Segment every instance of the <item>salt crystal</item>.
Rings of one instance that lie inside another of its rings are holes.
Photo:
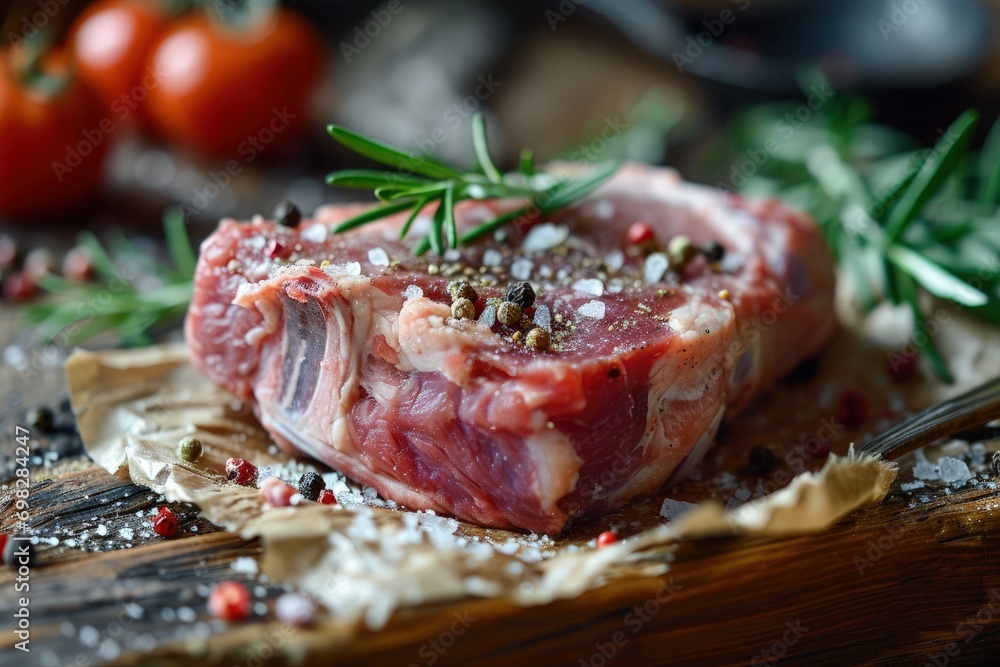
[[[305,595],[295,592],[282,594],[275,602],[275,613],[278,620],[299,627],[309,625],[314,619],[316,611],[316,606],[312,599]]]
[[[572,287],[576,290],[597,296],[602,296],[604,289],[603,283],[600,280],[594,279],[581,279],[573,283]]]
[[[607,220],[613,217],[616,209],[614,203],[609,200],[600,200],[594,203],[593,211],[595,216],[596,217],[603,220]]]
[[[108,532],[108,529],[106,525],[102,524],[96,528],[96,531],[97,535],[102,536],[106,536]]]
[[[534,265],[531,260],[524,258],[519,258],[513,262],[510,268],[511,275],[514,279],[524,281],[529,280]]]
[[[665,498],[662,506],[660,510],[660,515],[670,521],[674,520],[689,512],[697,506],[692,503]]]
[[[94,627],[90,625],[85,625],[80,628],[79,633],[80,642],[84,645],[92,648],[97,646],[100,640],[100,632]]]
[[[661,281],[669,266],[669,261],[665,254],[656,252],[658,253],[651,253],[645,260],[643,272],[646,283],[656,283]]]
[[[582,316],[597,319],[602,319],[605,317],[606,307],[602,301],[592,300],[581,306],[577,309],[578,314]]]
[[[196,612],[191,607],[185,606],[179,606],[176,611],[178,620],[185,623],[193,623],[197,618]]]
[[[423,293],[421,288],[415,285],[409,285],[404,292],[404,296],[407,300],[422,297]]]
[[[612,271],[616,271],[620,269],[624,266],[625,256],[621,250],[616,249],[608,253],[604,256],[604,263],[607,268]]]
[[[498,266],[502,264],[503,260],[503,255],[495,249],[489,248],[483,253],[482,264],[485,266]]]
[[[624,283],[619,279],[615,278],[610,281],[607,287],[607,291],[611,294],[616,294],[621,292],[624,288]]]
[[[302,231],[300,235],[302,239],[310,242],[319,243],[326,241],[328,233],[327,228],[325,224],[315,224]]]
[[[522,249],[526,252],[538,252],[547,250],[555,247],[565,242],[569,235],[569,228],[565,225],[557,225],[553,223],[542,223],[533,227],[525,237],[522,243]]]
[[[551,333],[551,313],[548,307],[540,305],[536,307],[533,323]]]
[[[900,484],[901,490],[909,492],[918,489],[923,488],[926,486],[924,481],[916,480],[912,482],[905,482]]]
[[[443,257],[444,260],[450,262],[457,262],[461,257],[461,252],[454,248],[450,248],[444,252]]]
[[[234,571],[252,576],[257,574],[259,569],[257,562],[254,558],[248,557],[240,557],[231,562],[231,567]]]
[[[960,459],[952,457],[943,457],[938,461],[938,465],[941,480],[949,484],[964,484],[974,477],[965,462]]]
[[[387,253],[382,247],[376,247],[368,250],[368,262],[374,266],[389,266],[390,261]]]
[[[329,264],[323,267],[324,272],[333,277],[337,277],[345,275],[361,275],[361,267],[359,262],[349,262],[344,264]]]
[[[939,479],[937,466],[931,463],[927,460],[922,448],[915,450],[916,465],[914,465],[912,474],[917,479],[931,481]]]
[[[495,306],[491,305],[487,305],[484,309],[479,318],[478,321],[488,327],[491,327],[495,324],[496,318]]]

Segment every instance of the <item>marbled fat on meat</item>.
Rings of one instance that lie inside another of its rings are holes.
[[[329,206],[293,229],[260,220],[246,224],[226,219],[202,247],[186,330],[193,363],[214,382],[256,405],[261,422],[282,446],[311,455],[409,508],[430,509],[484,525],[558,534],[571,519],[606,512],[682,476],[711,443],[721,419],[744,408],[756,394],[819,350],[835,329],[833,261],[818,229],[807,217],[775,201],[752,202],[705,187],[686,184],[671,170],[628,164],[589,198],[545,221],[573,232],[556,248],[525,250],[520,246],[528,227],[512,228],[506,239],[475,244],[445,258],[412,256],[412,240],[398,241],[401,215],[336,236],[328,228],[364,209],[363,205]],[[528,272],[539,296],[525,318],[544,305],[551,319],[552,348],[545,352],[528,349],[499,324],[451,319],[448,282],[466,276],[478,291],[477,314],[505,293],[515,261],[519,277]],[[685,233],[698,245],[718,240],[727,250],[721,263],[711,268],[699,255],[678,275],[669,271],[656,283],[645,282],[643,249],[627,245],[626,229],[638,219],[652,226],[661,242]],[[519,202],[463,202],[456,211],[460,226],[467,228]],[[430,209],[418,216],[412,238],[429,225]],[[272,258],[275,243],[286,250],[285,257]]]

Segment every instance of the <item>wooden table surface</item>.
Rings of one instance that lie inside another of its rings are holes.
[[[246,666],[298,664],[463,665],[551,664],[556,665],[771,664],[1000,665],[1000,494],[980,483],[961,490],[921,489],[925,502],[896,488],[884,502],[850,517],[824,534],[777,540],[733,539],[681,544],[666,575],[619,580],[577,598],[530,609],[488,600],[398,612],[383,631],[371,633],[321,617],[313,628],[295,629],[276,622],[272,605],[282,586],[257,582],[239,558],[259,555],[260,544],[223,532],[198,517],[194,507],[172,504],[182,522],[178,536],[168,541],[138,529],[162,502],[154,493],[91,465],[64,414],[55,434],[32,432],[33,453],[60,449],[58,462],[32,467],[30,529],[41,539],[30,575],[31,654],[16,651],[11,615],[18,604],[14,570],[0,570],[0,613],[3,619],[1,664],[48,665],[133,664]],[[212,584],[225,579],[246,579],[260,604],[252,622],[228,625],[207,615],[206,596]],[[5,457],[13,446],[14,426],[25,421],[24,407],[36,401],[57,405],[63,392],[58,365],[28,379],[7,373],[23,390],[21,403],[9,408],[1,419]],[[13,498],[9,488],[0,498],[0,531],[14,530]],[[4,458],[4,479],[9,483],[13,469],[11,460]]]

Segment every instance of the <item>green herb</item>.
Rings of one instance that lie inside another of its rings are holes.
[[[833,97],[803,123],[794,115],[803,108],[799,103],[757,106],[742,111],[725,131],[713,157],[719,187],[754,195],[774,195],[809,211],[820,224],[855,288],[861,307],[867,311],[883,300],[906,305],[912,311],[915,342],[940,377],[950,382],[951,375],[926,326],[927,315],[920,308],[918,288],[1000,325],[1000,273],[997,268],[1000,242],[1000,122],[992,128],[980,156],[968,150],[978,125],[979,113],[966,110],[940,137],[933,149],[920,150],[912,139],[893,129],[872,122],[872,107],[863,97]]]
[[[115,330],[126,345],[136,346],[149,344],[149,332],[153,327],[170,325],[182,319],[192,298],[195,258],[186,231],[183,213],[177,208],[170,208],[164,214],[164,231],[173,266],[164,266],[148,253],[137,248],[122,235],[115,236],[110,244],[114,249],[110,253],[92,232],[83,231],[77,242],[89,254],[98,282],[74,283],[49,273],[39,281],[39,286],[51,294],[39,302],[22,307],[28,322],[38,325],[40,334],[47,342],[57,341],[62,347],[69,347],[108,330]],[[135,282],[141,277],[144,284]]]
[[[490,154],[485,124],[482,114],[475,114],[472,123],[472,136],[478,171],[461,172],[425,157],[392,147],[337,125],[330,125],[327,130],[333,138],[356,153],[392,168],[393,172],[359,169],[335,171],[327,176],[327,184],[348,188],[371,189],[382,204],[337,225],[333,232],[340,233],[409,209],[410,213],[400,232],[400,238],[406,237],[416,216],[428,206],[435,205],[430,233],[416,244],[415,253],[422,254],[431,248],[440,255],[446,249],[469,243],[521,217],[533,214],[545,215],[567,206],[587,196],[619,168],[618,161],[604,163],[579,176],[565,177],[536,173],[531,152],[526,149],[521,152],[519,173],[501,174]],[[478,225],[460,235],[454,212],[455,204],[463,200],[483,200],[509,198],[527,200],[524,206]]]

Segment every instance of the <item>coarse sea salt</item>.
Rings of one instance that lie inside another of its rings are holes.
[[[355,261],[342,264],[330,264],[323,267],[324,272],[333,277],[347,275],[361,275],[361,268],[360,263]]]
[[[315,224],[302,231],[300,235],[302,239],[310,242],[319,243],[326,241],[328,234],[327,226],[324,224]]]
[[[503,260],[503,254],[491,247],[484,252],[482,260],[482,265],[489,267],[498,266],[502,264]]]
[[[606,267],[612,271],[617,271],[624,266],[625,256],[621,250],[613,250],[605,255],[603,260]]]
[[[672,521],[680,517],[694,509],[696,505],[692,503],[665,498],[660,510],[660,515],[665,518]]]
[[[547,250],[555,247],[565,242],[569,235],[569,228],[565,225],[557,225],[553,223],[546,222],[534,226],[527,234],[522,243],[522,249],[526,252],[538,252]]]
[[[422,297],[423,293],[422,289],[416,285],[409,285],[404,291],[404,296],[407,300]]]
[[[514,279],[524,281],[529,280],[534,264],[531,260],[524,258],[519,258],[513,262],[510,268],[511,275]]]
[[[536,307],[533,323],[551,333],[551,313],[548,307],[540,305]]]
[[[380,247],[370,248],[368,252],[368,261],[374,266],[384,267],[389,266],[390,260],[386,251]]]
[[[596,300],[592,300],[580,306],[577,311],[580,316],[597,319],[602,319],[605,317],[606,307],[603,301]]]
[[[964,484],[974,477],[967,465],[963,460],[952,457],[942,457],[938,462],[939,474],[942,481],[949,484]]]
[[[665,254],[656,252],[658,253],[652,253],[645,259],[643,270],[644,280],[648,283],[655,283],[661,281],[669,266],[669,261]]]
[[[604,285],[599,279],[581,279],[572,284],[573,289],[596,296],[601,296],[604,291]]]

